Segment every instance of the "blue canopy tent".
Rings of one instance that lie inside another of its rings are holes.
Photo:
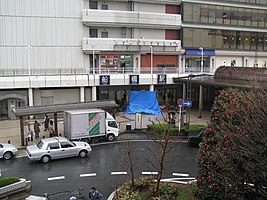
[[[142,114],[161,115],[162,115],[158,101],[156,96],[156,92],[154,91],[130,91],[130,99],[129,104],[126,109],[125,114],[134,114],[138,113]]]

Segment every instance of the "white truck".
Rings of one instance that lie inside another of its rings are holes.
[[[99,109],[88,109],[86,110],[73,110],[64,112],[64,135],[71,140],[80,140],[88,142],[95,137],[105,137],[109,141],[113,141],[115,137],[119,136],[119,127],[117,123],[113,117],[107,112],[103,110]]]

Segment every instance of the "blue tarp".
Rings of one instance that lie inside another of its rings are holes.
[[[162,115],[158,102],[155,91],[130,91],[130,99],[129,104],[126,109],[125,114],[134,114],[138,113],[142,114],[161,115]]]

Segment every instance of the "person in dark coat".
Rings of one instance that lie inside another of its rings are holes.
[[[50,119],[49,118],[47,114],[45,114],[44,123],[43,121],[44,125],[44,131],[47,131],[48,129]]]
[[[34,126],[35,139],[39,138],[40,132],[40,128],[39,127],[41,126],[39,122],[37,121],[35,121]]]
[[[103,196],[99,191],[97,191],[95,187],[92,187],[89,193],[89,199],[92,200],[100,200],[104,197]]]

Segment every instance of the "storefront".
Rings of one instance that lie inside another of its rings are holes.
[[[102,55],[101,58],[100,62],[101,64],[101,68],[118,69],[132,69],[133,67],[133,55]]]

